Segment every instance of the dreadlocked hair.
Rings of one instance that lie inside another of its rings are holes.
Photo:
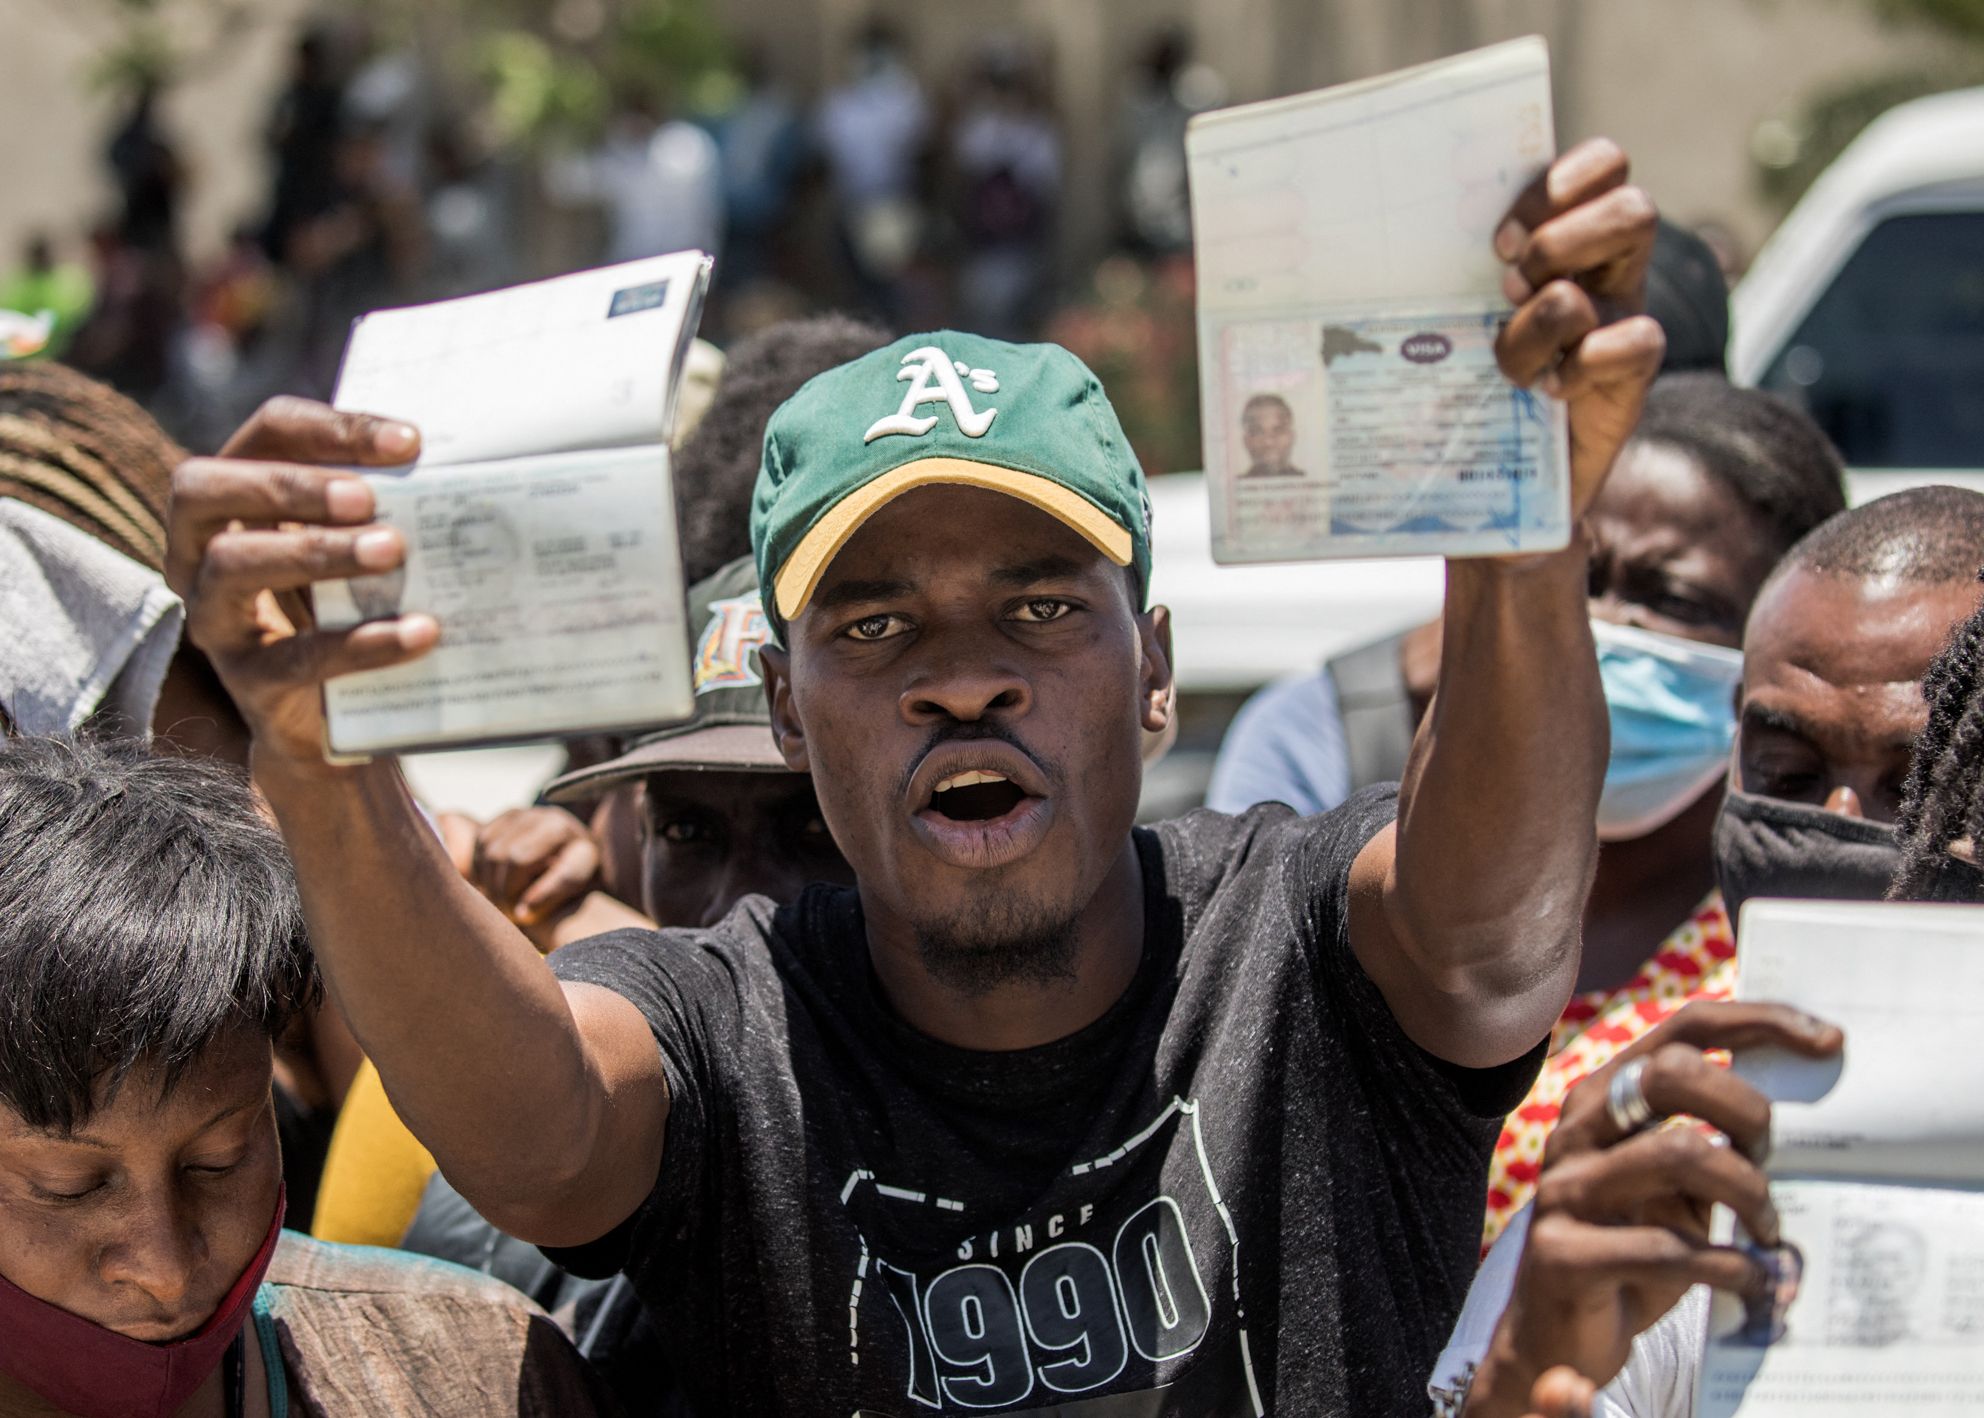
[[[107,386],[58,363],[0,363],[0,498],[15,498],[63,520],[154,571],[164,570],[166,514],[172,470],[186,455],[140,406]]]
[[[1929,712],[1927,725],[1917,740],[1895,825],[1903,859],[1888,896],[1892,900],[1953,899],[1941,890],[1963,865],[1950,855],[1952,845],[1963,840],[1984,845],[1984,605],[1960,625],[1929,668],[1922,685]]]

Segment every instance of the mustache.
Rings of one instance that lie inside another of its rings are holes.
[[[907,796],[913,777],[925,758],[940,745],[955,742],[999,741],[1026,756],[1058,793],[1065,781],[1058,764],[1032,751],[1018,736],[1002,725],[983,721],[953,723],[933,730],[923,747],[908,762],[900,775],[896,792],[898,798]]]

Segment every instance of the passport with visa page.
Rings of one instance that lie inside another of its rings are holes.
[[[708,282],[711,258],[690,250],[454,300],[370,313],[354,323],[341,368],[335,406],[407,420],[422,432],[422,456],[405,469],[367,472],[381,521],[399,528],[408,542],[407,562],[393,574],[318,584],[312,598],[319,625],[334,629],[417,611],[435,616],[440,644],[412,664],[337,677],[324,686],[328,748],[333,757],[539,739],[680,722],[693,710],[689,643],[668,447],[679,383]]]
[[[1373,79],[1198,116],[1186,135],[1197,265],[1203,449],[1216,561],[1232,563],[1417,555],[1476,556],[1560,549],[1570,537],[1567,419],[1560,403],[1510,384],[1495,365],[1494,340],[1510,312],[1491,238],[1516,196],[1555,156],[1547,47],[1534,36]]]

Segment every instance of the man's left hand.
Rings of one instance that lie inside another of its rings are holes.
[[[1517,198],[1495,238],[1495,251],[1508,265],[1503,289],[1516,306],[1495,346],[1502,372],[1514,383],[1566,401],[1569,410],[1573,518],[1582,517],[1635,425],[1666,348],[1659,323],[1643,313],[1646,275],[1657,225],[1656,206],[1642,189],[1630,184],[1627,154],[1609,140],[1593,138],[1565,152]]]

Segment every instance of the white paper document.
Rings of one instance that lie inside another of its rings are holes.
[[[332,679],[324,690],[329,748],[341,756],[659,725],[687,718],[692,710],[688,641],[668,448],[675,393],[708,278],[709,258],[688,251],[468,298],[368,315],[353,327],[336,396],[337,407],[403,418],[421,428],[424,455],[409,469],[369,474],[381,521],[401,529],[409,544],[406,565],[392,575],[319,585],[313,599],[319,622],[332,629],[410,612],[429,612],[442,627],[439,646],[412,664]]]
[[[1770,1175],[1785,1239],[1794,1250],[1775,1306],[1717,1298],[1695,1407],[1699,1418],[1766,1418],[1810,1414],[1973,1415],[1984,1412],[1984,1050],[1984,907],[1758,901],[1747,904],[1740,924],[1742,997],[1791,1003],[1842,1026],[1848,1038],[1842,1059],[1819,1063],[1768,1050],[1737,1055],[1734,1067],[1774,1099]]]
[[[1543,40],[1533,37],[1359,83],[1194,118],[1186,137],[1197,257],[1202,419],[1215,560],[1237,562],[1428,554],[1488,555],[1562,548],[1570,537],[1567,425],[1561,404],[1507,383],[1494,362],[1494,340],[1509,312],[1491,239],[1514,199],[1555,155],[1547,50]]]

